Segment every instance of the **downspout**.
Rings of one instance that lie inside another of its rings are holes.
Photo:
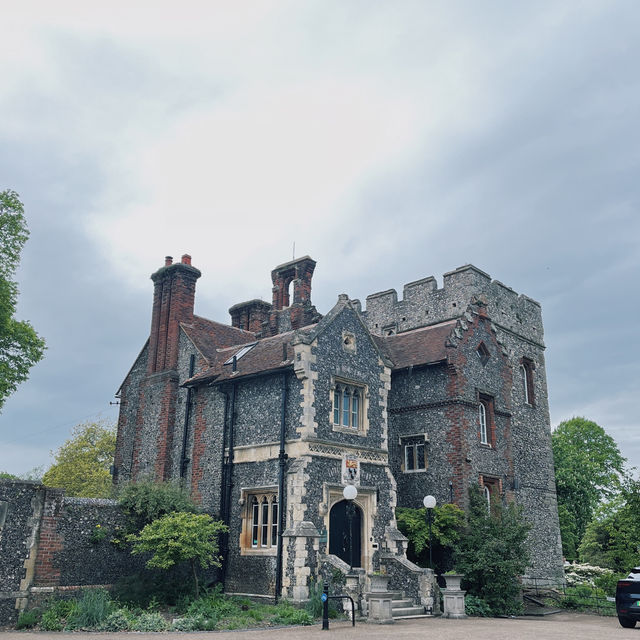
[[[226,459],[224,477],[225,481],[224,492],[224,499],[223,522],[230,528],[231,512],[232,480],[234,448],[234,434],[235,416],[236,384],[232,382],[230,402],[230,408],[228,414],[228,455]],[[229,532],[223,533],[223,543],[221,547],[222,557],[224,558],[222,576],[222,582],[225,586],[228,564]],[[223,461],[224,459],[224,447],[223,449]]]
[[[192,399],[193,389],[190,385],[187,390],[183,435],[182,449],[180,461],[180,478],[184,479],[187,467],[190,461],[186,456],[188,441],[188,433]],[[195,354],[191,354],[189,368],[189,378],[193,377],[195,370]]]
[[[283,553],[283,534],[285,523],[286,504],[285,483],[285,474],[286,462],[288,457],[285,451],[286,431],[286,415],[287,393],[288,389],[287,384],[287,372],[283,372],[281,382],[281,410],[280,433],[279,466],[278,489],[278,534],[277,543],[276,566],[275,601],[277,604],[282,587]]]

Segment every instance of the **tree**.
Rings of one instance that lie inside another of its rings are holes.
[[[512,503],[504,507],[499,500],[492,501],[490,513],[487,507],[487,501],[478,486],[469,488],[469,506],[466,525],[455,557],[456,569],[464,575],[464,583],[469,593],[484,600],[494,615],[519,613],[521,609],[520,594],[520,579],[529,563],[529,559],[525,544],[530,527],[522,515],[522,508]]]
[[[604,499],[612,497],[619,488],[619,482],[625,462],[614,440],[596,423],[581,417],[576,417],[560,424],[552,435],[552,444],[555,468],[557,496],[560,513],[565,515],[560,521],[563,544],[563,552],[568,560],[576,560],[576,549],[583,537],[587,526],[592,519],[598,504]],[[569,530],[574,524],[575,530]]]
[[[432,554],[435,567],[442,571],[450,568],[450,558],[453,547],[459,542],[461,530],[464,524],[464,511],[454,504],[445,504],[434,508],[431,537],[433,545]],[[420,566],[428,566],[429,534],[425,508],[396,508],[396,517],[399,530],[410,539],[407,552],[408,558]]]
[[[28,231],[25,219],[23,206],[17,194],[10,190],[0,191],[0,411],[8,396],[16,390],[18,385],[26,380],[30,369],[42,358],[45,347],[44,340],[38,336],[28,321],[18,321],[14,318],[18,294],[18,286],[13,278],[19,263],[22,249],[28,238]]]
[[[620,493],[609,502],[599,508],[594,518],[588,525],[579,548],[579,553],[581,561],[621,572],[627,572],[640,563],[640,481],[627,476],[622,483]]]
[[[112,484],[110,470],[115,451],[116,435],[114,426],[100,422],[79,424],[72,430],[72,436],[54,454],[55,462],[43,476],[42,481],[46,485],[65,489],[69,496],[93,497],[107,497],[111,495]]]
[[[221,521],[215,521],[210,515],[181,512],[173,512],[158,519],[145,526],[140,533],[127,536],[133,544],[132,554],[151,552],[152,556],[146,563],[149,568],[168,569],[179,563],[190,562],[194,583],[195,597],[199,596],[198,563],[203,569],[212,566],[221,567],[221,560],[218,555],[218,535],[229,530]]]

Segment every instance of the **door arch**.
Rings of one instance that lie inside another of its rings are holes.
[[[362,541],[361,542],[362,522],[362,511],[356,503],[353,503],[354,509],[354,514],[352,518],[351,536],[349,530],[349,519],[347,516],[347,500],[341,500],[335,504],[331,509],[329,517],[329,553],[337,556],[352,567],[362,567],[361,559]],[[351,544],[353,544],[353,564],[351,560]]]

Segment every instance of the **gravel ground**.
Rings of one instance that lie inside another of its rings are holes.
[[[350,623],[330,621],[330,631],[323,631],[319,625],[308,627],[291,627],[276,629],[218,632],[158,633],[91,633],[81,632],[65,633],[10,631],[0,632],[0,640],[41,640],[50,638],[56,640],[204,640],[228,636],[228,640],[327,640],[334,637],[344,640],[353,640],[365,637],[369,640],[423,640],[430,638],[441,640],[601,640],[632,638],[640,640],[640,626],[634,629],[623,629],[615,618],[581,614],[562,613],[538,618],[498,619],[468,618],[464,620],[452,620],[437,618],[399,621],[392,625],[371,625],[359,622],[354,629]]]

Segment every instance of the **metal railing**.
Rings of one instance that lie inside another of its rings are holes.
[[[539,606],[551,604],[561,608],[569,610],[593,612],[599,615],[615,615],[615,597],[605,595],[603,590],[587,583],[570,586],[565,583],[554,583],[548,579],[527,576],[527,583],[524,587],[524,600]]]

